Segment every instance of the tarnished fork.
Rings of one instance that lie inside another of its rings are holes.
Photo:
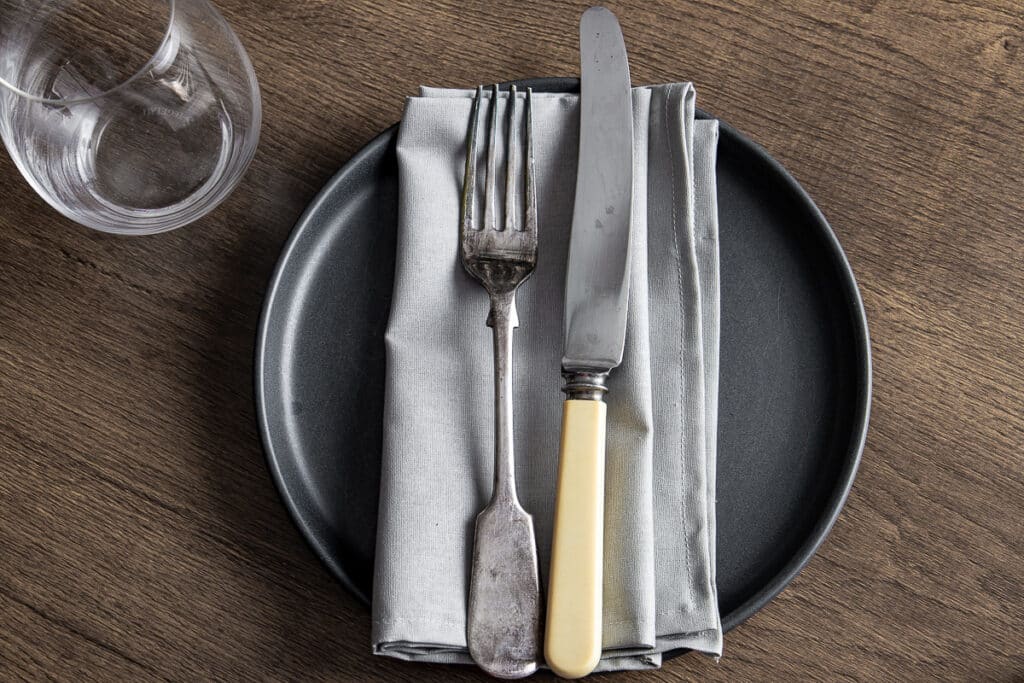
[[[537,214],[532,142],[532,91],[527,88],[524,100],[525,145],[519,142],[517,114],[519,103],[515,86],[510,87],[506,111],[507,125],[504,211],[498,204],[496,193],[498,181],[497,145],[499,88],[495,85],[491,90],[490,131],[488,140],[483,222],[481,226],[474,213],[477,169],[477,142],[483,87],[477,89],[468,133],[461,220],[461,257],[463,266],[486,290],[491,301],[487,324],[493,329],[495,456],[492,499],[476,518],[467,622],[467,643],[474,661],[488,673],[504,678],[520,678],[535,672],[540,654],[540,597],[537,554],[532,518],[520,505],[516,491],[513,440],[512,361],[512,331],[518,324],[514,293],[534,270],[537,258]],[[520,196],[518,174],[523,174],[524,198]]]

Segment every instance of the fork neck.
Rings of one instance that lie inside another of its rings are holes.
[[[493,500],[503,499],[517,501],[515,478],[515,464],[513,443],[512,358],[512,339],[513,329],[518,326],[518,321],[513,291],[490,293],[491,307],[487,322],[493,332],[494,367],[495,371],[494,392],[495,450]]]

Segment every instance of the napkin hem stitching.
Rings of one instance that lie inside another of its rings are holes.
[[[670,144],[670,184],[672,196],[672,230],[675,262],[677,278],[677,291],[680,315],[680,334],[678,366],[679,370],[679,405],[683,406],[685,383],[685,360],[684,356],[685,342],[685,311],[683,303],[683,287],[682,256],[678,231],[677,168],[677,158],[678,150],[676,144]],[[681,480],[686,481],[686,459],[683,451],[685,441],[680,439],[679,465]],[[669,131],[669,103],[666,96],[662,103],[664,129]],[[693,575],[690,554],[683,543],[684,561],[688,577]],[[684,495],[680,502],[682,517],[686,519],[686,501]]]
[[[399,617],[389,617],[385,618],[371,619],[371,623],[376,624],[401,623],[414,623],[427,621],[433,623],[457,626],[465,624],[465,620],[436,619],[428,617],[411,618]]]

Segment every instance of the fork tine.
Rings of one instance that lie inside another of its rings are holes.
[[[466,159],[463,186],[461,233],[463,237],[472,229],[473,231],[475,194],[477,167],[476,141],[479,122],[479,113],[483,90],[482,86],[478,86],[472,109],[470,125],[467,133],[466,152]]]
[[[499,87],[496,83],[492,88],[489,138],[487,148],[487,171],[485,193],[484,221],[486,226],[496,230],[498,226],[496,218],[496,201],[495,197],[497,178],[497,154],[496,149],[497,127],[497,116],[499,93]]]
[[[518,185],[517,168],[520,164],[520,151],[517,138],[517,128],[515,118],[517,89],[515,85],[511,85],[510,90],[507,116],[506,157],[506,175],[505,214],[504,230],[509,231],[516,229],[517,216],[519,208],[519,203],[517,189]]]
[[[533,137],[532,94],[532,88],[527,88],[525,102],[525,140],[526,152],[525,189],[524,231],[536,238],[538,220],[537,216],[536,185],[534,162]]]

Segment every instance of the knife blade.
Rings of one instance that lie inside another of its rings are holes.
[[[547,663],[560,677],[577,678],[590,673],[600,660],[602,637],[602,589],[605,437],[607,407],[603,400],[607,374],[622,362],[629,289],[629,254],[633,175],[632,100],[626,52],[621,30],[613,13],[597,6],[584,12],[580,22],[581,60],[580,129],[576,192],[566,278],[562,373],[566,379],[549,584],[545,653]]]
[[[616,17],[606,9],[597,6],[584,13],[580,24],[581,53],[580,138],[576,190],[565,291],[564,344],[562,366],[565,371],[607,372],[621,363],[624,343],[629,273],[629,234],[633,184],[632,111],[630,80],[624,41]]]

